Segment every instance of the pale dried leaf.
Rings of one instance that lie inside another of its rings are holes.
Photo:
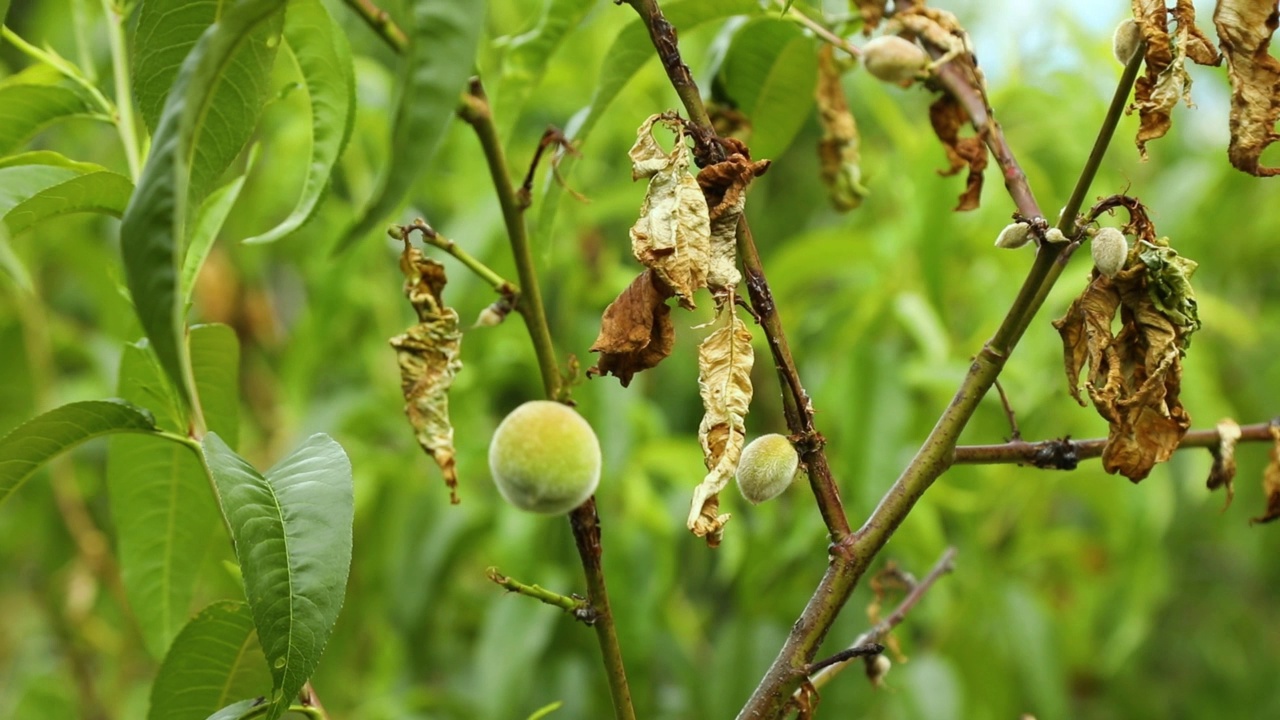
[[[1214,17],[1222,48],[1227,58],[1232,91],[1229,155],[1232,166],[1256,176],[1280,176],[1280,167],[1265,167],[1259,162],[1263,151],[1280,138],[1275,129],[1280,117],[1280,61],[1268,52],[1278,21],[1276,3],[1253,0],[1219,0]]]
[[[674,343],[674,329],[670,317],[670,310],[665,301],[672,294],[655,277],[652,270],[646,270],[633,281],[606,309],[603,315],[601,330],[590,350],[601,354],[598,364],[587,371],[588,376],[611,374],[617,376],[625,388],[636,373],[653,367],[670,354]]]
[[[699,428],[699,438],[708,472],[703,481],[695,488],[687,526],[697,536],[706,538],[707,544],[713,547],[719,544],[724,525],[731,516],[718,513],[718,494],[733,476],[745,442],[745,419],[752,395],[751,372],[754,361],[750,333],[745,324],[730,311],[728,323],[710,334],[699,347],[699,386],[704,408],[704,416]]]
[[[637,141],[630,151],[634,179],[649,178],[649,184],[639,218],[630,230],[633,254],[639,262],[651,269],[675,294],[684,308],[695,308],[693,294],[706,285],[708,256],[711,233],[708,206],[698,183],[689,170],[689,157],[684,142],[684,131],[680,121],[654,114],[639,128]],[[676,140],[670,152],[664,151],[651,134],[656,121],[675,131]]]
[[[1180,100],[1191,106],[1190,92],[1192,80],[1185,67],[1187,59],[1202,65],[1218,65],[1221,59],[1208,37],[1196,26],[1194,8],[1190,0],[1179,0],[1171,11],[1165,6],[1165,0],[1132,0],[1134,17],[1146,42],[1145,59],[1145,73],[1136,80],[1133,104],[1130,109],[1139,111],[1140,123],[1136,143],[1142,157],[1147,158],[1146,142],[1165,136],[1171,125],[1171,112]],[[1170,11],[1173,15],[1174,29],[1171,34],[1168,29]]]
[[[1268,523],[1280,517],[1280,427],[1274,423],[1268,428],[1274,442],[1269,455],[1269,461],[1264,471],[1263,488],[1267,503],[1266,508],[1263,515],[1251,519],[1249,523]]]
[[[404,289],[419,318],[419,323],[389,340],[396,351],[401,374],[402,391],[406,401],[404,409],[418,443],[440,468],[454,504],[458,502],[453,431],[448,412],[448,391],[462,365],[460,358],[461,333],[456,311],[443,305],[441,295],[447,279],[442,265],[427,258],[407,244],[400,260],[406,279]]]
[[[768,160],[752,161],[745,146],[731,140],[725,140],[725,145],[731,150],[725,160],[705,167],[698,173],[697,180],[708,204],[711,233],[706,281],[707,286],[716,298],[718,307],[723,307],[725,302],[732,297],[735,288],[741,279],[736,260],[736,229],[745,205],[747,187],[754,178],[765,173],[771,164]]]
[[[1237,469],[1236,461],[1234,456],[1236,445],[1242,434],[1240,427],[1234,420],[1227,418],[1218,423],[1216,427],[1219,437],[1219,444],[1215,447],[1209,448],[1214,460],[1206,485],[1211,492],[1221,487],[1226,487],[1226,500],[1222,510],[1225,511],[1230,505],[1234,497],[1234,489],[1233,482]]]

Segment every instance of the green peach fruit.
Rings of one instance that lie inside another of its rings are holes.
[[[546,514],[565,514],[585,502],[596,491],[601,471],[601,449],[593,428],[575,411],[566,405],[549,401],[530,401],[513,410],[496,429],[489,448],[489,463],[493,479],[503,497],[514,506],[527,511]]]
[[[773,498],[784,492],[798,474],[799,456],[787,437],[779,434],[768,434],[755,439],[743,449],[738,465],[736,478],[739,490],[750,503],[757,504]]]

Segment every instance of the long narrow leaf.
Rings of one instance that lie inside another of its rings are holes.
[[[272,708],[267,720],[278,718],[317,666],[343,602],[351,558],[353,511],[352,469],[343,449],[328,436],[318,434],[263,475],[238,456],[213,432],[204,439],[205,461],[218,489],[223,512],[232,531],[248,600],[274,683]]]
[[[392,132],[392,153],[372,199],[357,222],[347,231],[335,249],[335,253],[343,252],[378,226],[397,208],[418,177],[425,171],[440,145],[449,122],[455,114],[461,92],[473,71],[479,36],[485,20],[485,2],[481,0],[412,0],[412,23],[408,29],[411,42],[399,83],[399,102]]]

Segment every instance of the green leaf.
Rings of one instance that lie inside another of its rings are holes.
[[[416,180],[428,167],[442,140],[448,124],[455,114],[461,93],[473,72],[479,37],[486,16],[484,0],[412,0],[411,25],[405,29],[411,40],[398,85],[399,104],[393,124],[391,154],[373,197],[355,224],[347,230],[335,249],[335,253],[343,252],[382,223],[394,212]]]
[[[17,286],[28,293],[34,293],[34,285],[29,272],[18,256],[14,253],[9,240],[9,235],[4,225],[0,223],[0,269],[13,280]]]
[[[246,0],[231,7],[216,24],[209,27],[186,58],[168,96],[153,139],[152,150],[121,224],[121,242],[128,283],[140,321],[162,366],[186,406],[190,404],[189,361],[183,337],[183,322],[178,273],[180,242],[184,232],[189,189],[198,183],[191,168],[210,167],[209,154],[229,146],[228,131],[235,124],[236,104],[225,105],[220,88],[236,88],[238,82],[244,81],[242,102],[255,99],[253,77],[246,79],[246,61],[240,51],[245,47],[251,56],[264,31],[279,21],[283,0]],[[139,42],[145,37],[140,23]],[[209,112],[215,103],[219,112]]]
[[[770,17],[755,19],[745,24],[734,36],[720,71],[722,85],[739,110],[750,119],[752,127],[749,145],[754,158],[777,157],[789,146],[811,113],[817,79],[817,61],[815,44],[795,23]]]
[[[256,707],[260,702],[256,699],[247,699],[225,707],[208,717],[207,720],[238,720],[243,717],[246,713]]]
[[[12,211],[44,191],[87,174],[106,171],[104,167],[95,164],[75,162],[57,153],[49,151],[34,151],[0,158],[0,218],[4,218]]]
[[[181,275],[181,294],[184,308],[189,308],[196,279],[226,219],[237,200],[248,174],[242,175],[210,194],[201,206],[191,227],[190,236],[183,261]],[[252,159],[248,165],[253,165]]]
[[[355,80],[350,48],[343,30],[337,26],[319,0],[294,0],[289,7],[284,28],[284,35],[305,81],[310,100],[312,135],[312,148],[302,192],[294,209],[286,219],[268,232],[246,239],[244,243],[267,243],[283,238],[304,224],[315,211],[335,166],[350,136],[355,116]]]
[[[123,214],[133,190],[133,184],[127,177],[110,171],[101,171],[83,175],[43,189],[12,208],[3,219],[12,233],[17,234],[44,220],[64,215],[82,212],[96,212],[119,218]]]
[[[149,652],[161,658],[188,617],[201,562],[219,527],[218,507],[199,457],[188,447],[155,437],[114,437],[109,444],[107,483],[113,520],[117,530],[117,549],[125,590],[135,615],[148,620],[140,626]],[[238,342],[232,329],[220,324],[193,327],[190,336],[192,363],[208,426],[233,440],[238,434]],[[169,417],[160,421],[161,428],[185,434],[181,412],[145,343],[126,346],[120,367],[119,395],[129,401],[169,410]],[[221,706],[221,702],[206,709],[206,713]]]
[[[32,136],[55,121],[78,116],[94,116],[94,109],[91,103],[79,93],[65,86],[49,84],[6,83],[0,87],[0,155],[6,155],[18,149]]]
[[[147,411],[120,400],[77,402],[62,406],[41,415],[16,428],[0,440],[0,503],[6,499],[46,462],[63,452],[91,439],[114,433],[129,432],[154,433],[157,429],[154,417]]]
[[[542,80],[549,60],[570,30],[578,25],[595,4],[594,0],[547,0],[546,6],[535,28],[510,40],[501,64],[501,70],[491,92],[492,101],[501,136],[506,137],[517,124],[526,101]]]
[[[316,435],[263,475],[238,456],[214,433],[207,434],[203,444],[207,466],[217,486],[223,510],[233,536],[252,613],[274,682],[272,709],[267,720],[278,718],[315,669],[343,603],[351,556],[353,512],[352,468],[343,448],[326,435]]]
[[[192,90],[204,96],[197,112],[196,143],[186,146],[190,165],[190,187],[193,203],[201,201],[248,142],[271,90],[270,75],[279,43],[283,17],[276,13],[244,30],[230,56],[218,62],[216,69]],[[155,134],[163,122],[164,110],[178,92],[180,69],[192,56],[202,37],[216,21],[225,25],[240,8],[226,0],[147,0],[140,5],[134,40],[134,94],[148,130]],[[283,0],[276,0],[275,6],[283,6]]]
[[[209,606],[189,622],[176,637],[158,672],[152,688],[148,720],[203,720],[238,697],[267,694],[270,675],[260,652],[252,615],[244,602],[220,601]]]

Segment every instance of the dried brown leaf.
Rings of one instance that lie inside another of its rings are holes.
[[[1232,92],[1229,155],[1232,166],[1256,176],[1280,176],[1280,167],[1264,167],[1259,163],[1263,151],[1280,138],[1274,129],[1280,118],[1280,61],[1270,54],[1268,49],[1279,22],[1276,3],[1253,0],[1220,0],[1214,14],[1214,20],[1223,50],[1227,58]]]
[[[649,184],[639,218],[630,230],[633,254],[640,263],[653,270],[678,298],[683,307],[694,308],[693,293],[706,285],[711,230],[707,203],[697,181],[689,170],[689,156],[684,141],[684,128],[679,120],[663,115],[655,115],[648,118],[637,131],[637,140],[629,152],[632,161],[633,179],[649,178]],[[652,136],[654,123],[662,123],[677,135],[672,151],[665,151]]]
[[[1226,500],[1222,510],[1225,511],[1230,505],[1234,497],[1234,489],[1233,482],[1237,469],[1234,453],[1237,443],[1241,436],[1241,429],[1234,420],[1227,418],[1218,423],[1217,428],[1219,439],[1219,445],[1209,449],[1214,459],[1207,482],[1207,487],[1211,492],[1221,487],[1226,487]]]
[[[868,32],[875,29],[879,24],[885,13],[886,0],[857,0],[856,4],[863,23],[864,32]]]
[[[447,281],[443,265],[425,257],[407,243],[401,258],[401,267],[406,277],[404,292],[418,315],[419,323],[389,340],[396,351],[401,374],[402,391],[406,401],[404,410],[420,446],[439,466],[450,492],[451,502],[458,503],[453,430],[448,413],[448,391],[462,365],[459,355],[461,335],[456,311],[443,305],[441,294]]]
[[[674,342],[674,330],[666,300],[672,293],[665,287],[652,270],[645,270],[605,310],[599,335],[590,350],[601,354],[597,365],[587,370],[588,376],[613,374],[625,388],[637,372],[654,367],[671,353]]]
[[[736,260],[736,228],[745,204],[747,187],[754,178],[765,173],[771,164],[768,160],[752,161],[745,146],[732,141],[725,141],[730,151],[725,160],[705,167],[698,173],[697,180],[709,208],[710,232],[709,257],[706,276],[706,284],[716,298],[718,307],[722,307],[741,279]]]
[[[983,180],[983,174],[988,162],[988,149],[979,135],[960,137],[960,131],[969,120],[967,113],[952,95],[943,95],[930,106],[930,121],[936,135],[943,145],[949,164],[949,169],[937,171],[944,176],[954,175],[968,167],[965,190],[960,196],[956,211],[972,210],[979,207]]]
[[[868,191],[861,183],[860,140],[855,119],[849,109],[832,45],[824,44],[819,51],[818,78],[815,94],[819,120],[823,129],[823,136],[818,145],[821,176],[833,206],[839,211],[847,212],[860,206]]]
[[[711,333],[699,347],[699,386],[704,408],[704,416],[699,428],[699,436],[708,473],[694,491],[687,527],[696,535],[705,538],[709,546],[714,547],[719,544],[728,515],[719,513],[718,494],[733,476],[745,442],[745,419],[753,392],[750,375],[754,360],[750,333],[743,321],[730,311],[727,324]]]
[[[1249,523],[1268,523],[1280,517],[1280,427],[1274,423],[1268,428],[1273,440],[1273,445],[1270,452],[1270,460],[1264,471],[1263,487],[1267,502],[1266,509],[1263,515],[1251,519]]]
[[[1135,142],[1143,158],[1147,157],[1146,142],[1165,136],[1171,125],[1171,112],[1180,100],[1191,106],[1190,91],[1192,80],[1185,67],[1186,59],[1204,65],[1218,65],[1222,60],[1209,39],[1196,25],[1194,8],[1190,0],[1178,0],[1172,11],[1174,30],[1171,34],[1168,29],[1170,11],[1163,0],[1131,0],[1134,17],[1146,42],[1145,59],[1145,73],[1136,80],[1132,109],[1139,112],[1140,124]]]

